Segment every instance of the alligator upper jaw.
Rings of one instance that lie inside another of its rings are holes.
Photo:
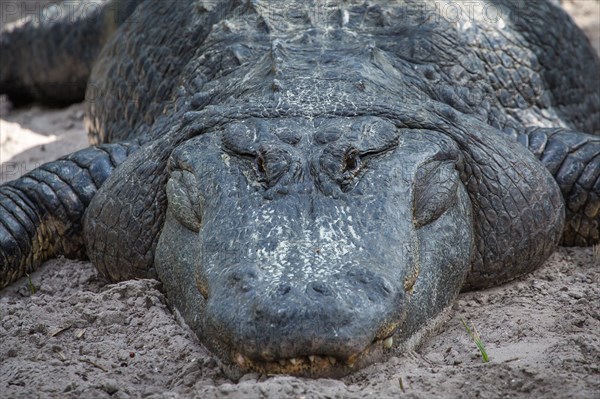
[[[235,374],[242,375],[247,373],[256,372],[267,375],[272,375],[283,374],[301,377],[316,378],[340,378],[383,359],[387,354],[391,353],[394,343],[392,336],[382,340],[376,340],[360,352],[343,359],[328,355],[312,355],[283,359],[268,360],[260,359],[251,359],[238,352],[233,354],[232,359],[233,363],[238,370]]]

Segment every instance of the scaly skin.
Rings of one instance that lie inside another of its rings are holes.
[[[68,2],[62,7],[39,8],[40,13],[32,14],[32,9],[26,7],[28,18],[5,26],[0,37],[0,53],[10,58],[10,62],[5,61],[0,64],[0,85],[3,93],[9,95],[13,104],[17,105],[33,101],[43,102],[53,106],[69,104],[83,100],[92,67],[100,51],[109,38],[142,0],[81,0],[77,2]]]
[[[61,255],[78,259],[85,259],[85,250],[82,226],[84,213],[98,189],[117,166],[140,147],[136,142],[123,142],[84,149],[42,166],[26,174],[20,178],[0,186],[0,210],[2,214],[0,221],[0,287],[4,286],[36,268],[46,260]]]
[[[496,0],[474,8],[472,2],[185,2],[170,3],[147,0],[106,40],[89,76],[86,123],[93,144],[132,140],[142,145],[102,183],[94,185],[87,202],[67,217],[60,207],[46,207],[54,194],[41,194],[23,178],[0,189],[12,196],[12,186],[22,187],[25,198],[11,196],[0,221],[20,246],[5,244],[11,235],[0,232],[0,255],[10,260],[0,268],[0,283],[6,285],[47,257],[61,254],[87,256],[103,274],[115,281],[135,277],[159,277],[170,301],[233,378],[247,371],[338,377],[384,357],[393,346],[409,347],[431,331],[460,291],[497,285],[537,268],[559,244],[588,246],[599,241],[600,197],[600,81],[598,59],[582,34],[561,10],[550,4]],[[34,73],[19,78],[19,60],[9,74],[0,68],[0,83],[15,76],[12,86],[1,83],[0,88],[16,99],[36,86]],[[1,33],[0,45],[9,49],[33,31]],[[12,218],[15,209],[43,209],[44,218]],[[60,233],[47,251],[43,245],[48,229],[70,231],[75,241]],[[68,186],[87,191],[89,183],[66,179]],[[64,204],[70,191],[53,190]],[[462,18],[447,11],[459,5]],[[50,184],[56,179],[46,174],[41,180]],[[90,64],[82,54],[79,67]]]

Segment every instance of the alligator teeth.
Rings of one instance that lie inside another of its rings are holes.
[[[333,365],[335,365],[337,360],[335,360],[337,359],[331,356],[328,356],[328,358],[329,362]]]
[[[383,344],[385,348],[390,349],[393,345],[393,337],[389,337],[383,341]]]
[[[309,357],[308,355],[308,359],[309,359],[311,363],[314,363],[315,359],[315,356],[314,355],[310,355]]]
[[[290,358],[289,360],[292,365],[297,365],[299,362],[300,361],[296,358]]]
[[[237,353],[235,357],[235,360],[238,365],[242,366],[246,361],[245,357],[241,354]]]
[[[362,355],[360,354],[353,354],[345,360],[346,365],[350,367],[354,367],[354,365],[358,357]]]

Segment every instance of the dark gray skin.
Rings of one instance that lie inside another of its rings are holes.
[[[114,281],[137,277],[159,277],[170,301],[233,378],[251,370],[316,377],[343,375],[382,358],[394,347],[410,348],[437,325],[461,290],[491,287],[536,269],[559,245],[591,245],[600,242],[600,83],[598,59],[583,35],[560,9],[544,1],[526,8],[512,1],[489,1],[501,18],[463,4],[463,18],[453,18],[443,4],[401,2],[394,4],[351,2],[326,7],[312,2],[189,4],[143,0],[105,43],[100,40],[88,85],[86,123],[94,146],[47,165],[0,188],[0,286],[5,286],[54,255],[89,258],[102,274]],[[57,67],[54,81],[34,68],[20,77],[21,66],[32,54],[20,44],[25,36],[58,44],[57,38],[36,36],[40,25],[2,31],[0,47],[17,65],[0,70],[0,90],[15,98],[52,102],[53,90],[44,90],[70,78]],[[87,25],[91,32],[106,31],[86,18],[60,22],[63,31]],[[40,64],[60,65],[62,50],[58,47]],[[90,68],[87,58],[69,68]]]

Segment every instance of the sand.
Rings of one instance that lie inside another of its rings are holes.
[[[220,371],[215,361],[190,330],[171,313],[157,280],[135,280],[111,284],[101,278],[90,263],[63,259],[51,260],[37,271],[0,292],[0,398],[253,398],[383,398],[390,397],[413,398],[600,398],[600,255],[591,248],[560,248],[543,266],[530,275],[494,289],[462,294],[455,303],[452,316],[440,333],[427,340],[418,350],[406,353],[394,353],[387,361],[373,365],[340,380],[324,379],[313,380],[283,376],[245,375],[238,384],[228,380]],[[86,135],[81,125],[82,107],[80,103],[61,110],[49,110],[35,106],[14,111],[5,100],[0,102],[0,156],[2,181],[9,180],[44,162],[87,145]],[[599,50],[599,26],[600,2],[588,1],[566,1],[564,6],[590,34]],[[484,363],[475,345],[463,327],[461,319],[474,326],[486,345],[490,361]]]

